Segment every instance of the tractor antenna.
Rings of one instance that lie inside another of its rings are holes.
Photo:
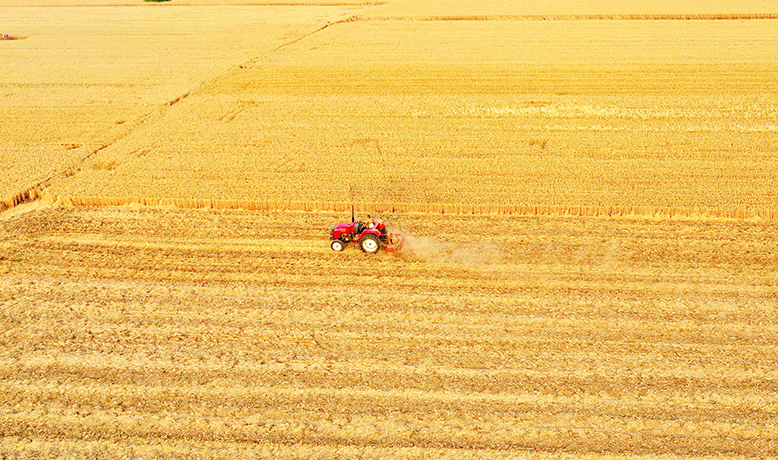
[[[352,212],[352,223],[355,222],[354,206],[352,204],[351,208]]]

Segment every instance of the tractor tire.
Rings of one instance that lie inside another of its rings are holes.
[[[331,249],[337,252],[343,251],[345,247],[345,244],[340,240],[333,240],[331,243]]]
[[[365,253],[372,254],[377,253],[380,248],[380,240],[375,235],[368,234],[363,237],[360,241],[360,245],[362,249]]]

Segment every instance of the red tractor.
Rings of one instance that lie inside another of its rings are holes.
[[[388,232],[384,221],[379,219],[370,219],[370,215],[366,222],[358,221],[354,220],[353,209],[352,212],[352,222],[338,224],[333,226],[331,234],[331,249],[338,252],[344,250],[347,244],[352,243],[357,243],[364,252],[370,254],[375,254],[383,247],[388,252],[393,253],[400,249],[403,238],[401,234]]]

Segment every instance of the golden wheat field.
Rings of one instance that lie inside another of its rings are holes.
[[[1,458],[446,459],[777,458],[778,446],[778,1],[608,1],[230,0],[0,0],[0,62],[0,454]],[[376,214],[407,236],[403,252],[369,256],[353,246],[340,253],[329,250],[329,229],[349,219],[352,204],[359,219]]]
[[[778,118],[776,109],[778,21],[666,21],[358,21],[336,24],[259,61],[226,73],[193,93],[156,120],[95,155],[75,179],[58,183],[48,191],[52,197],[75,199],[108,197],[127,201],[194,198],[206,200],[242,199],[253,202],[361,202],[379,209],[419,210],[418,203],[456,211],[461,206],[565,207],[607,208],[666,207],[684,211],[771,213],[775,209]]]
[[[31,2],[0,2],[0,34],[10,34],[22,39],[0,42],[0,102],[2,109],[0,128],[0,201],[13,202],[23,192],[48,186],[56,179],[63,179],[81,167],[83,161],[156,120],[170,105],[217,75],[321,27],[333,18],[351,14],[352,9],[340,6],[299,8],[270,6],[264,8],[203,6],[163,8],[136,2],[140,7],[120,7],[115,5],[69,6],[83,3],[59,1],[31,7]]]

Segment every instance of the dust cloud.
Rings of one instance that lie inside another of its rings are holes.
[[[496,245],[488,243],[459,243],[449,242],[426,236],[417,236],[405,231],[391,230],[404,235],[403,240],[395,254],[399,258],[407,260],[413,260],[438,263],[453,263],[467,265],[485,265],[499,262],[502,257],[501,252]]]

